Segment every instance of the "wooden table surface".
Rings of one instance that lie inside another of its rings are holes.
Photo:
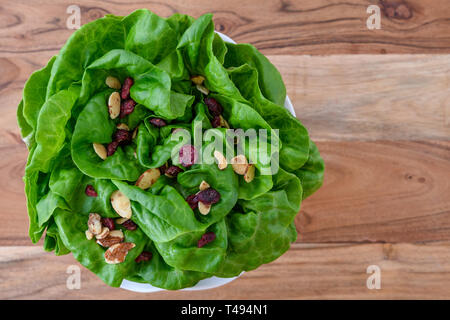
[[[447,0],[368,1],[364,0],[231,0],[223,1],[201,0],[166,1],[162,2],[113,0],[105,1],[0,0],[0,92],[2,97],[0,123],[0,219],[0,299],[46,299],[50,298],[111,299],[270,299],[362,298],[377,299],[425,298],[450,299],[450,6]],[[77,263],[71,255],[60,257],[44,252],[40,245],[32,246],[27,236],[28,225],[22,179],[27,151],[21,140],[14,116],[24,83],[32,71],[42,67],[61,47],[73,31],[66,28],[67,6],[77,3],[81,8],[83,24],[107,13],[125,15],[139,8],[147,8],[164,17],[179,11],[196,16],[208,12],[214,13],[215,28],[240,42],[252,42],[280,69],[298,116],[317,142],[326,164],[325,182],[323,188],[304,202],[297,218],[298,240],[287,253],[274,262],[248,273],[226,286],[202,292],[163,292],[151,294],[138,294],[108,287],[86,269],[81,270],[81,290],[67,290],[67,266]],[[381,6],[381,30],[367,30],[367,7],[372,4]],[[381,290],[368,290],[366,268],[376,264],[381,270]]]

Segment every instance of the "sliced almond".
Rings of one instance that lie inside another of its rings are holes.
[[[93,235],[97,235],[101,233],[103,227],[101,221],[101,216],[96,213],[90,213],[88,223],[88,229]]]
[[[147,170],[146,170],[137,180],[135,185],[144,190],[148,189],[149,188],[157,181],[160,176],[160,170],[157,168],[152,168]]]
[[[94,236],[92,232],[88,230],[86,230],[85,233],[87,240],[92,240]]]
[[[132,139],[135,139],[137,135],[138,127],[136,127],[133,131],[132,135]]]
[[[199,190],[202,191],[207,189],[211,187],[210,186],[207,182],[203,180],[199,186]]]
[[[193,76],[190,78],[193,83],[197,85],[202,85],[205,80],[205,79],[206,78],[201,75],[195,75],[197,76]]]
[[[110,232],[109,228],[105,227],[103,227],[101,233],[100,233],[96,235],[96,239],[103,239],[107,237],[108,236]]]
[[[210,94],[209,93],[209,90],[207,88],[200,84],[197,84],[196,86],[197,90],[198,90],[202,93],[206,95]]]
[[[124,123],[121,123],[116,126],[118,130],[119,129],[129,131],[129,129],[128,125]]]
[[[107,157],[107,151],[104,145],[97,143],[93,143],[93,147],[95,152],[101,159],[105,160]]]
[[[230,127],[228,123],[223,117],[222,115],[219,115],[220,122],[220,126],[225,128],[230,129]]]
[[[124,242],[122,243],[118,243],[111,246],[107,249],[104,255],[106,263],[111,264],[116,264],[124,262],[127,255],[129,251],[135,247],[135,243]]]
[[[211,206],[210,204],[204,204],[203,202],[199,201],[198,203],[198,207],[199,211],[202,215],[206,215],[210,212]]]
[[[131,218],[132,212],[131,207],[131,203],[129,198],[119,190],[117,190],[112,193],[111,198],[111,204],[114,210],[122,217],[127,219]]]
[[[228,164],[226,159],[222,153],[216,150],[214,152],[214,156],[218,163],[218,167],[220,170],[224,170],[226,168]]]
[[[248,183],[249,183],[254,180],[255,174],[255,166],[252,164],[251,163],[248,167],[247,171],[244,175],[244,180]]]
[[[235,172],[236,173],[240,175],[245,175],[249,166],[248,162],[245,156],[243,155],[239,155],[231,159],[231,161],[232,167]]]
[[[114,89],[121,89],[121,84],[119,80],[115,77],[111,76],[108,76],[105,81],[106,85],[111,88]]]
[[[124,235],[122,230],[112,230],[111,232],[110,230],[108,237],[118,237],[122,239],[124,239]]]
[[[119,92],[113,92],[110,96],[108,100],[108,108],[110,116],[111,119],[115,119],[119,116],[121,107],[121,100]]]
[[[115,220],[115,223],[120,225],[129,220],[130,219],[124,218],[119,218]]]
[[[97,242],[100,245],[104,247],[110,247],[116,244],[120,243],[124,240],[124,236],[122,231],[120,230],[112,230],[114,231],[110,231],[109,235],[106,238],[102,239],[98,239]]]

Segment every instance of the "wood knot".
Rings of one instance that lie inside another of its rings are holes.
[[[94,7],[83,7],[81,10],[83,15],[86,17],[86,22],[90,22],[103,17],[107,14],[111,13],[110,12],[102,8]]]
[[[297,225],[302,228],[303,228],[311,224],[312,219],[310,215],[306,212],[304,211],[300,211],[300,213],[297,218]]]
[[[241,26],[249,24],[253,21],[244,16],[240,16],[239,14],[233,12],[225,11],[215,11],[213,21],[214,21],[215,29],[216,30],[229,36],[232,36],[233,31]]]
[[[381,3],[382,9],[385,15],[389,18],[395,19],[406,20],[412,18],[413,14],[413,11],[411,7],[406,2],[402,1],[384,1],[382,0]]]

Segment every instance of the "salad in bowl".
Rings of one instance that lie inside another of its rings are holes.
[[[284,108],[286,89],[278,70],[253,45],[227,43],[215,32],[211,13],[195,19],[182,13],[163,18],[143,8],[123,17],[109,15],[85,25],[74,33],[56,56],[42,69],[32,74],[25,85],[17,113],[18,124],[29,151],[24,179],[30,225],[29,236],[34,244],[43,238],[44,249],[59,255],[70,254],[110,286],[119,287],[124,280],[148,284],[162,289],[175,290],[195,286],[200,280],[214,277],[230,278],[275,260],[288,250],[297,237],[294,221],[302,202],[323,184],[324,162],[304,126]]]

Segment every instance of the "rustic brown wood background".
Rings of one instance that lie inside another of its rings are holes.
[[[226,0],[141,1],[47,0],[0,0],[0,92],[2,97],[0,123],[0,197],[1,201],[0,266],[0,299],[80,298],[85,299],[184,299],[237,299],[394,298],[450,298],[450,5],[447,0],[370,0]],[[41,246],[32,246],[27,236],[27,219],[22,179],[27,152],[19,136],[15,114],[24,83],[33,70],[40,68],[57,52],[72,32],[66,28],[67,6],[76,3],[82,8],[82,24],[109,13],[125,15],[139,8],[149,8],[163,17],[179,11],[196,17],[207,12],[213,12],[217,29],[238,41],[253,43],[280,69],[298,116],[316,140],[326,163],[325,183],[322,189],[304,202],[297,218],[298,240],[286,254],[276,261],[260,268],[223,287],[201,292],[164,292],[152,294],[138,294],[108,287],[86,269],[82,269],[82,287],[79,291],[66,289],[67,267],[77,263],[70,254],[61,258],[44,252]],[[381,30],[366,29],[367,7],[373,3],[382,8]],[[381,290],[369,290],[366,286],[368,265],[378,265],[381,269]]]

